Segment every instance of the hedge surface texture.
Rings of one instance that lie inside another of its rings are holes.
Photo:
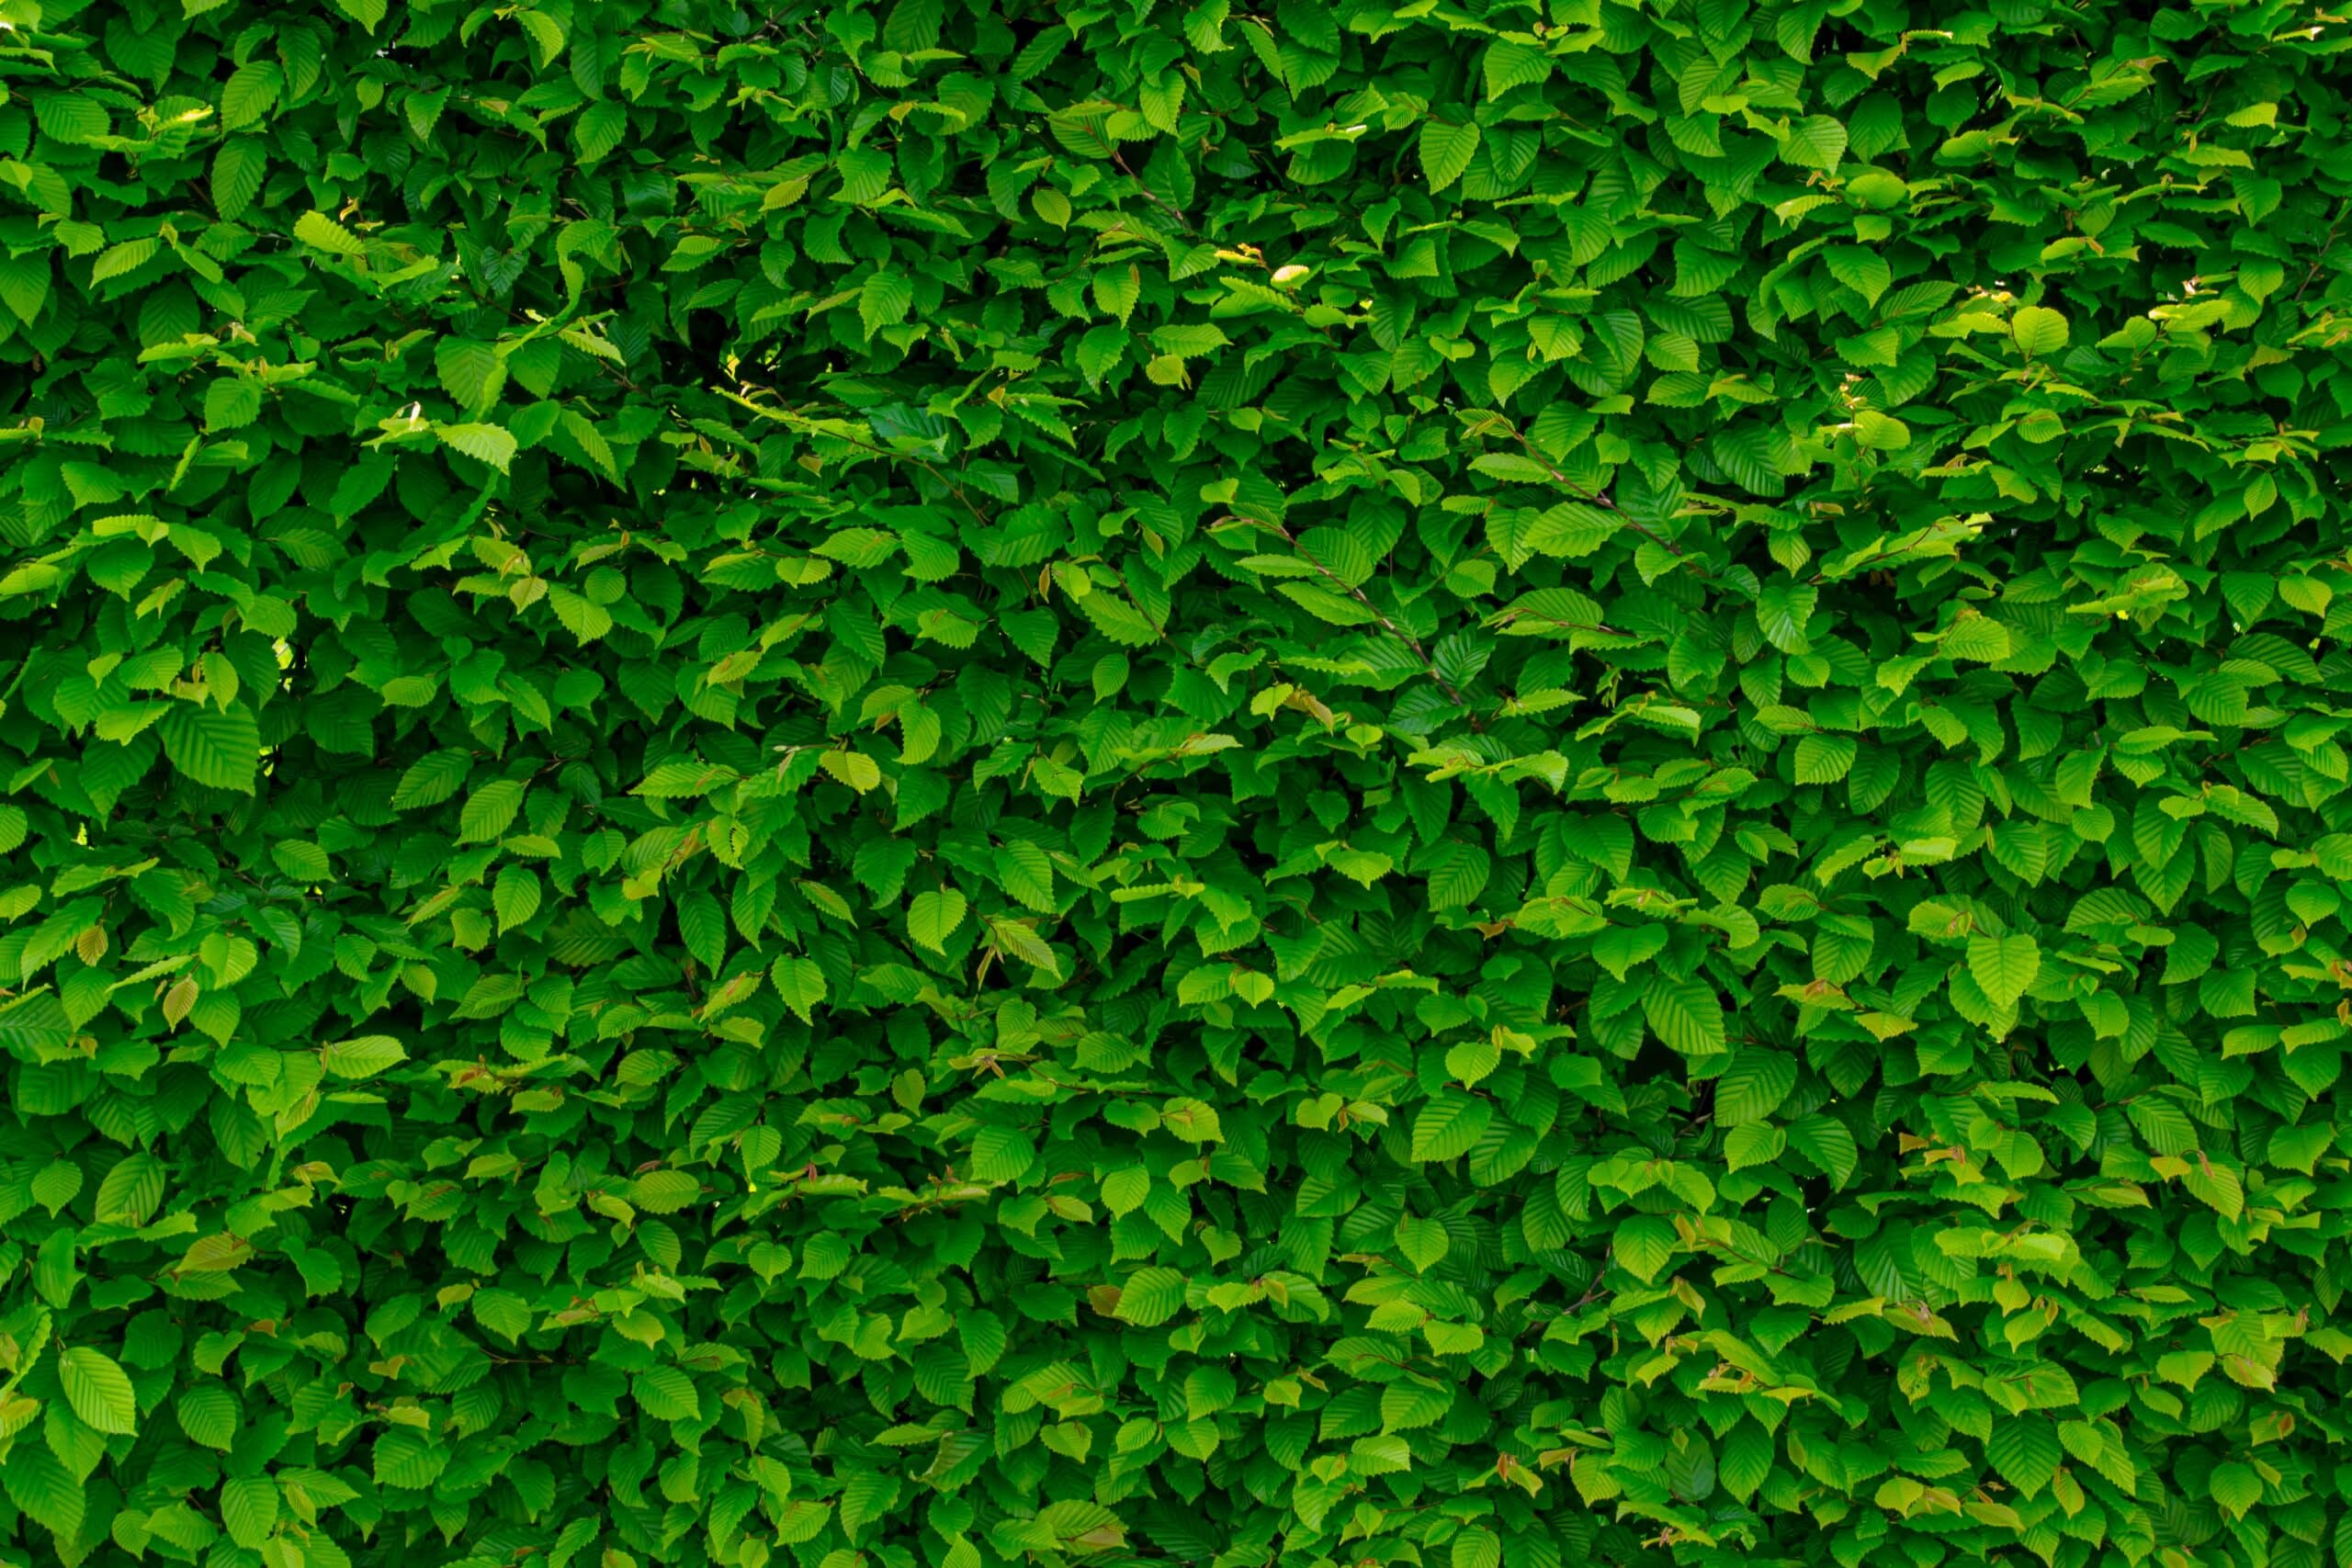
[[[2340,1564],[2352,1551],[2346,1372],[2352,719],[2352,159],[2346,19],[2304,0],[840,0],[831,3],[0,0],[0,1562],[259,1568],[1000,1568],[1003,1565]]]

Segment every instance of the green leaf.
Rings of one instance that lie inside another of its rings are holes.
[[[274,1533],[280,1514],[280,1496],[277,1483],[267,1476],[231,1477],[220,1484],[220,1513],[231,1540],[243,1548],[257,1548]]]
[[[5,1460],[0,1460],[0,1485],[17,1510],[62,1540],[72,1540],[80,1530],[85,1509],[85,1487],[43,1442],[13,1443]]]
[[[1438,1423],[1453,1405],[1455,1396],[1452,1388],[1408,1376],[1404,1380],[1389,1383],[1381,1393],[1379,1411],[1381,1431],[1387,1432],[1419,1429]]]
[[[2020,352],[2029,358],[2045,357],[2065,347],[2069,338],[2068,323],[2064,316],[2056,310],[2037,306],[2020,308],[2012,318],[2011,331]]]
[[[490,842],[503,837],[517,818],[528,788],[526,780],[499,779],[484,784],[472,792],[462,809],[460,820],[460,841],[470,843]]]
[[[1204,1101],[1188,1098],[1169,1100],[1161,1109],[1161,1122],[1169,1132],[1186,1142],[1200,1145],[1219,1142],[1224,1136],[1221,1121],[1216,1110]]]
[[[1442,191],[1459,180],[1472,163],[1481,142],[1481,131],[1476,121],[1453,124],[1433,118],[1423,122],[1419,134],[1419,155],[1431,193]]]
[[[332,218],[314,210],[303,214],[295,221],[293,237],[300,243],[335,254],[352,258],[365,257],[367,248],[351,231]]]
[[[434,434],[442,443],[469,457],[486,464],[503,473],[508,472],[519,446],[516,437],[503,427],[483,423],[435,425]]]
[[[493,345],[465,338],[445,337],[435,345],[435,366],[440,385],[455,401],[461,412],[479,413],[497,401],[507,377],[506,362]],[[455,445],[448,427],[436,432],[444,441]],[[510,462],[515,447],[507,447],[506,458]],[[504,472],[505,463],[497,464]]]
[[[1830,272],[1842,283],[1862,296],[1866,303],[1875,305],[1891,284],[1892,273],[1886,259],[1877,253],[1859,246],[1836,246],[1824,254]]]
[[[662,1421],[692,1420],[699,1417],[701,1407],[697,1387],[687,1373],[674,1366],[658,1366],[635,1374],[631,1381],[631,1393],[637,1404],[649,1416]]]
[[[1056,908],[1051,861],[1043,846],[1023,840],[1016,840],[998,846],[992,857],[998,881],[1007,893],[1029,908],[1049,913]]]
[[[1102,1192],[1104,1205],[1114,1216],[1125,1215],[1140,1207],[1150,1188],[1150,1174],[1140,1168],[1128,1168],[1109,1174],[1102,1179]]]
[[[397,1039],[388,1036],[371,1034],[323,1046],[320,1056],[326,1072],[339,1077],[356,1079],[376,1077],[408,1059],[406,1049]]]
[[[240,1411],[236,1395],[218,1383],[199,1383],[183,1388],[175,1403],[175,1416],[180,1428],[194,1442],[226,1453],[233,1445],[240,1425]]]
[[[436,805],[452,797],[470,773],[474,761],[469,753],[456,749],[429,752],[406,769],[391,798],[395,808],[407,809]]]
[[[424,1433],[412,1427],[399,1427],[386,1430],[375,1441],[372,1462],[374,1479],[381,1485],[421,1491],[432,1487],[448,1466],[448,1452]]]
[[[1475,1147],[1493,1119],[1492,1106],[1487,1100],[1464,1089],[1447,1088],[1430,1098],[1414,1120],[1411,1141],[1411,1157],[1418,1162],[1444,1162],[1457,1158]]]
[[[1059,976],[1059,964],[1052,949],[1031,926],[1020,920],[990,915],[987,921],[993,942],[1005,953],[1029,964],[1047,976]]]
[[[849,1472],[839,1506],[842,1529],[854,1538],[876,1521],[887,1516],[896,1503],[900,1492],[900,1482],[898,1476],[863,1469]]]
[[[1399,1249],[1417,1273],[1428,1274],[1442,1261],[1450,1249],[1450,1238],[1443,1223],[1433,1219],[1421,1219],[1407,1216],[1397,1223],[1396,1235]]]
[[[2038,1496],[2052,1481],[2064,1456],[2054,1425],[2044,1418],[2022,1416],[1999,1418],[1995,1422],[1991,1436],[1984,1444],[1985,1455],[1998,1473],[2029,1499]]]
[[[46,265],[35,264],[17,257],[0,264],[0,299],[20,322],[29,324],[40,316],[51,295],[51,277]]]
[[[1850,143],[1847,126],[1831,116],[1816,115],[1800,118],[1790,125],[1781,143],[1781,157],[1783,162],[1801,168],[1834,171],[1839,166]]]
[[[166,757],[175,772],[198,784],[252,795],[262,750],[260,728],[254,713],[239,704],[222,707],[187,702],[171,703],[156,728]]]
[[[259,389],[243,378],[224,377],[214,380],[207,386],[204,405],[206,429],[214,432],[238,429],[253,423],[259,416],[264,403]]]
[[[1612,1247],[1616,1261],[1645,1284],[1654,1280],[1666,1268],[1678,1247],[1678,1238],[1671,1222],[1659,1215],[1639,1214],[1631,1216],[1617,1227]]]
[[[870,275],[861,288],[859,299],[860,320],[865,333],[869,338],[883,328],[896,325],[905,321],[913,304],[915,291],[912,279],[900,272],[886,270]]]
[[[137,1431],[137,1402],[131,1381],[118,1363],[99,1351],[86,1347],[73,1347],[60,1353],[59,1377],[76,1417],[97,1432],[130,1436]]]
[[[1276,591],[1322,621],[1334,626],[1352,626],[1374,624],[1379,618],[1377,612],[1353,599],[1333,592],[1317,583],[1285,582],[1276,585]]]
[[[1001,1126],[982,1126],[975,1133],[967,1172],[974,1181],[994,1184],[1016,1183],[1033,1168],[1038,1156],[1035,1141],[1020,1129]]]
[[[1098,630],[1115,643],[1131,648],[1149,647],[1159,639],[1160,629],[1120,595],[1098,589],[1078,601],[1079,606]]]
[[[943,888],[916,896],[910,906],[909,931],[914,941],[936,952],[945,952],[945,941],[962,925],[969,906],[963,893],[952,888]]]
[[[1724,1150],[1727,1169],[1736,1171],[1770,1163],[1780,1158],[1788,1145],[1788,1134],[1783,1128],[1767,1123],[1751,1122],[1732,1127],[1725,1136]]]
[[[510,864],[501,869],[492,890],[492,907],[497,918],[499,934],[503,935],[531,919],[541,907],[543,892],[537,874],[526,867]]]
[[[2262,1480],[2250,1464],[2230,1461],[2215,1466],[2210,1474],[2208,1485],[2211,1499],[2233,1518],[2242,1518],[2261,1501],[2264,1490]]]
[[[221,125],[230,131],[249,128],[266,117],[277,102],[284,85],[284,73],[275,61],[255,58],[237,66],[220,90],[219,102]],[[253,148],[258,144],[248,140],[246,145]],[[223,218],[234,216],[223,209]]]
[[[1970,937],[1966,951],[1969,971],[1987,998],[2003,1010],[2014,1008],[2039,975],[2041,962],[2039,946],[2030,935],[1998,936],[1979,934]]]
[[[1498,39],[1487,46],[1482,66],[1488,98],[1499,98],[1514,87],[1547,82],[1552,74],[1552,61],[1543,49],[1533,44]]]
[[[1834,1187],[1843,1189],[1860,1165],[1860,1152],[1850,1129],[1833,1117],[1817,1113],[1792,1122],[1787,1129],[1788,1143],[1828,1176]]]
[[[54,1217],[78,1194],[85,1181],[80,1166],[65,1160],[56,1160],[42,1168],[34,1177],[31,1183],[32,1199]]]
[[[859,794],[869,793],[880,785],[882,779],[880,766],[871,758],[854,750],[831,750],[824,753],[820,761],[824,771]]]
[[[1786,1100],[1797,1083],[1798,1066],[1793,1058],[1778,1051],[1741,1048],[1716,1080],[1713,1094],[1713,1114],[1719,1124],[1733,1126],[1759,1122],[1772,1114]]]
[[[160,1204],[169,1183],[169,1172],[164,1162],[145,1151],[133,1151],[116,1163],[98,1186],[94,1216],[102,1224],[138,1227],[146,1224]]]
[[[1678,979],[1663,974],[1653,974],[1642,991],[1642,1008],[1652,1031],[1666,1043],[1686,1056],[1703,1056],[1723,1053],[1726,1048],[1726,1028],[1722,1003],[1713,987],[1701,979]]]
[[[813,1009],[827,997],[827,983],[821,970],[813,961],[804,958],[787,956],[777,960],[771,972],[771,978],[778,993],[792,1010],[805,1023],[813,1022]]]
[[[1615,977],[1623,981],[1634,967],[1646,964],[1666,947],[1669,940],[1669,930],[1662,925],[1646,923],[1632,925],[1612,925],[1600,932],[1593,939],[1592,953],[1595,962]]]
[[[268,153],[254,136],[222,136],[221,150],[211,155],[211,207],[232,224],[239,220],[261,192],[261,181],[271,167]]]
[[[1185,1277],[1170,1268],[1151,1267],[1138,1269],[1121,1283],[1115,1314],[1119,1319],[1143,1328],[1153,1328],[1170,1320],[1183,1304],[1187,1288]]]
[[[674,1170],[658,1170],[640,1175],[630,1184],[629,1201],[633,1206],[646,1213],[666,1214],[678,1213],[699,1200],[702,1193],[701,1182],[690,1173]]]

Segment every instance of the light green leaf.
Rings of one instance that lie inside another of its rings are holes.
[[[220,1513],[231,1540],[240,1546],[250,1549],[261,1546],[273,1534],[280,1516],[280,1495],[276,1482],[266,1476],[232,1477],[220,1484]]]
[[[468,457],[486,464],[503,473],[507,472],[519,447],[515,435],[503,427],[485,423],[435,425],[435,435],[446,445]]]
[[[2242,1518],[2261,1501],[2264,1490],[2262,1480],[2251,1465],[2234,1461],[2216,1465],[2209,1476],[2208,1486],[2211,1499],[2233,1518]]]
[[[294,238],[303,243],[340,255],[352,258],[365,257],[367,248],[360,240],[335,220],[314,210],[305,213],[296,220],[293,232]]]
[[[216,1382],[200,1382],[182,1389],[175,1401],[175,1416],[182,1430],[193,1442],[225,1452],[232,1449],[242,1420],[237,1397],[227,1387]]]
[[[968,908],[968,901],[961,892],[953,888],[944,888],[917,895],[910,905],[909,931],[914,941],[934,951],[944,953],[945,941],[961,926]]]
[[[630,1183],[628,1200],[633,1206],[646,1213],[663,1214],[677,1213],[698,1201],[702,1195],[702,1183],[691,1173],[672,1169],[645,1172]]]
[[[2069,339],[2068,324],[2064,316],[2057,310],[2039,306],[2030,306],[2018,310],[2012,319],[2012,334],[2020,351],[2029,358],[2041,358],[2055,353],[2066,345]]]
[[[1617,1262],[1645,1283],[1653,1282],[1668,1265],[1679,1244],[1672,1221],[1657,1214],[1634,1214],[1624,1219],[1616,1228],[1611,1249]]]
[[[1050,945],[1027,922],[1006,917],[989,916],[987,922],[996,945],[1004,953],[1031,964],[1045,974],[1057,978],[1060,973],[1058,962]]]
[[[1451,1240],[1444,1224],[1440,1220],[1417,1218],[1408,1215],[1398,1221],[1396,1235],[1400,1252],[1418,1273],[1427,1274],[1442,1262],[1450,1249]]]
[[[121,1367],[105,1354],[85,1346],[65,1349],[59,1359],[59,1376],[75,1415],[95,1431],[129,1436],[136,1432],[138,1410],[133,1386]]]
[[[356,1079],[376,1077],[407,1059],[407,1050],[395,1037],[372,1034],[330,1044],[322,1049],[321,1059],[325,1070],[338,1077]]]
[[[1154,1267],[1139,1269],[1122,1283],[1114,1315],[1124,1321],[1143,1328],[1156,1327],[1167,1322],[1183,1306],[1188,1283],[1183,1275],[1170,1268]]]
[[[167,1187],[169,1173],[164,1162],[145,1151],[134,1151],[117,1162],[99,1184],[94,1216],[102,1224],[137,1227],[146,1224],[161,1202]]]
[[[1845,124],[1829,116],[1818,115],[1800,118],[1791,125],[1780,147],[1782,162],[1803,168],[1834,171],[1843,160],[1849,146],[1849,130]]]
[[[1481,131],[1476,121],[1453,124],[1433,118],[1423,122],[1419,136],[1419,154],[1431,193],[1442,191],[1459,180],[1473,161],[1481,142]]]
[[[878,763],[872,758],[855,750],[837,750],[824,752],[820,762],[826,773],[861,795],[871,792],[882,783],[882,774]]]
[[[665,1421],[692,1420],[700,1416],[700,1402],[697,1387],[687,1373],[675,1366],[657,1366],[636,1374],[631,1382],[631,1393],[638,1404],[650,1416]]]
[[[2041,968],[2041,953],[2035,939],[2026,935],[1996,936],[1981,933],[1970,936],[1967,948],[1969,972],[1988,998],[2004,1010],[2014,1008],[2037,977]]]
[[[871,274],[862,287],[859,299],[860,318],[866,336],[870,337],[885,327],[896,325],[905,321],[913,304],[915,291],[912,278],[901,272],[887,269]]]
[[[771,972],[772,981],[780,996],[804,1023],[813,1022],[813,1009],[826,998],[828,988],[824,975],[816,963],[806,958],[788,956],[777,960]]]

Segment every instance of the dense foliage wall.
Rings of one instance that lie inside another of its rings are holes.
[[[2352,652],[2352,172],[2346,19],[2306,0],[898,0],[814,3],[0,0],[0,1562],[257,1568],[1104,1564],[2020,1563],[2310,1568],[2352,1556],[2347,1394]]]

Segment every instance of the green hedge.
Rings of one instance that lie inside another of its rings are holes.
[[[2352,153],[2346,19],[2307,0],[758,0],[0,1],[0,1562],[255,1568],[1000,1568],[1000,1564],[2338,1566],[2352,1559],[2346,1372],[2352,721]]]

